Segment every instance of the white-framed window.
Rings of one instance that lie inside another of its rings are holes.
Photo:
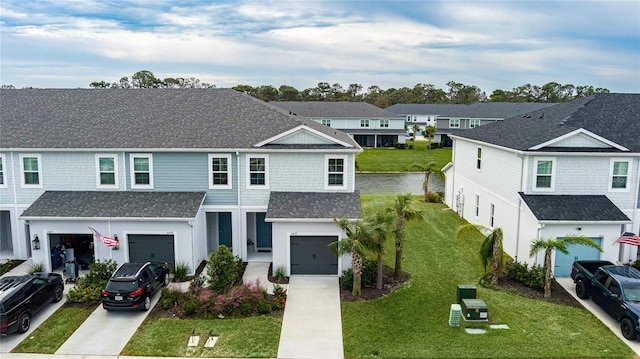
[[[325,189],[347,189],[346,180],[346,172],[347,156],[337,155],[325,155]]]
[[[387,119],[381,119],[380,122],[380,127],[383,128],[388,128],[389,126],[389,120]]]
[[[477,149],[477,157],[476,166],[477,170],[481,170],[482,154],[482,149],[483,148],[479,147]]]
[[[469,128],[473,128],[478,127],[480,126],[481,120],[479,119],[470,119],[469,122]]]
[[[360,127],[363,128],[368,128],[370,124],[370,120],[366,119],[361,119],[360,122]]]
[[[414,122],[417,122],[418,120],[418,116],[414,115],[412,118],[413,123]]]
[[[6,163],[5,156],[4,154],[0,154],[0,188],[6,188],[7,186],[7,182],[5,173]]]
[[[450,119],[449,122],[449,128],[460,128],[460,119]]]
[[[322,119],[321,122],[321,124],[326,126],[331,127],[331,119]]]
[[[490,227],[492,228],[494,227],[495,211],[495,206],[492,202],[490,205]]]
[[[209,183],[209,189],[232,189],[232,159],[230,154],[209,154],[208,157]]]
[[[269,184],[269,175],[268,171],[269,163],[267,155],[251,155],[247,157],[247,181],[246,179],[247,188],[256,189],[264,189],[268,188]]]
[[[151,189],[154,187],[153,170],[153,159],[152,154],[130,154],[130,166],[131,188],[136,189]]]
[[[41,160],[41,156],[38,154],[22,154],[19,155],[21,175],[21,187],[26,188],[43,188],[42,177]]]
[[[412,115],[411,117],[411,115],[407,115],[406,118],[406,122],[411,122]]]
[[[97,188],[118,188],[118,167],[117,156],[114,154],[96,154],[96,184]]]
[[[609,182],[609,189],[612,191],[629,191],[630,186],[629,183],[629,175],[632,169],[632,163],[630,159],[611,159]]]
[[[553,191],[555,184],[555,158],[536,158],[534,161],[534,170],[535,176],[533,186],[533,190],[544,191]]]
[[[475,217],[477,218],[479,217],[480,199],[479,195],[476,194],[475,197]]]

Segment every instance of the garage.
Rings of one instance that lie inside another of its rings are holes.
[[[338,275],[338,259],[334,252],[329,248],[329,244],[338,240],[338,236],[290,236],[290,242],[291,274],[325,274]]]
[[[571,270],[573,262],[577,260],[600,260],[600,256],[601,254],[598,249],[582,245],[570,245],[566,247],[570,254],[565,254],[559,251],[556,251],[554,271],[554,276],[559,277],[566,277],[571,275]],[[592,240],[600,246],[602,245],[602,237],[591,237]]]
[[[129,262],[144,262],[149,261],[166,262],[172,264],[175,262],[174,237],[173,235],[140,235],[130,234],[128,236],[129,252]]]

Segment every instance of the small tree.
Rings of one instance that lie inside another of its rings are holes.
[[[420,126],[416,124],[415,123],[412,127],[413,134],[412,139],[414,145],[415,147],[415,142],[416,138],[421,130]]]
[[[366,247],[377,255],[377,263],[376,286],[377,289],[382,289],[383,283],[383,265],[384,245],[388,237],[396,234],[395,216],[393,212],[388,210],[381,210],[371,217],[371,222],[373,223],[374,235],[371,242]]]
[[[481,233],[486,236],[480,247],[479,254],[485,274],[486,275],[488,266],[490,267],[491,279],[491,284],[496,285],[505,266],[508,256],[504,253],[502,244],[503,240],[503,233],[501,228],[496,228],[492,229],[479,225],[467,223],[459,228],[456,234],[456,238],[459,239],[473,235],[477,232]]]
[[[395,260],[394,277],[399,277],[402,272],[402,267],[403,249],[405,238],[405,222],[418,218],[422,218],[422,213],[416,210],[412,205],[412,197],[411,193],[398,194],[394,205],[389,209],[396,215],[396,224],[395,239],[396,249]]]
[[[432,175],[436,176],[442,180],[444,180],[444,173],[435,162],[432,161],[425,164],[415,163],[410,166],[410,169],[417,169],[420,171],[426,173],[423,181],[424,201],[428,201],[428,187],[430,176]]]
[[[428,145],[427,149],[431,149],[431,147],[433,140],[435,136],[436,128],[435,126],[429,125],[430,126],[426,126],[423,132],[424,137],[428,140]]]
[[[535,256],[539,251],[544,250],[545,252],[545,278],[544,297],[551,297],[551,259],[553,250],[559,251],[565,254],[569,254],[567,246],[572,244],[583,245],[598,249],[601,253],[603,250],[599,245],[591,239],[585,236],[567,235],[569,236],[553,239],[540,239],[532,240],[532,243],[530,252],[530,256]]]
[[[210,253],[207,265],[208,284],[210,289],[218,293],[222,293],[228,290],[241,279],[240,276],[242,265],[241,260],[234,257],[230,249],[224,245],[219,245],[217,250]]]

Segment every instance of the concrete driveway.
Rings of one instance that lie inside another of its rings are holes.
[[[621,333],[620,324],[616,321],[599,306],[591,300],[585,300],[578,298],[575,292],[575,285],[570,277],[559,277],[555,280],[588,310],[601,321],[616,335],[632,349],[640,357],[640,341],[631,341],[624,338]],[[639,338],[640,340],[640,333]]]

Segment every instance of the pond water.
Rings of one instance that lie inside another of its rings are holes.
[[[422,184],[424,179],[424,173],[356,173],[355,184],[356,189],[362,194],[392,194],[409,192],[413,194],[423,194]],[[429,190],[436,192],[444,191],[444,182],[437,177],[431,176],[429,182]]]

